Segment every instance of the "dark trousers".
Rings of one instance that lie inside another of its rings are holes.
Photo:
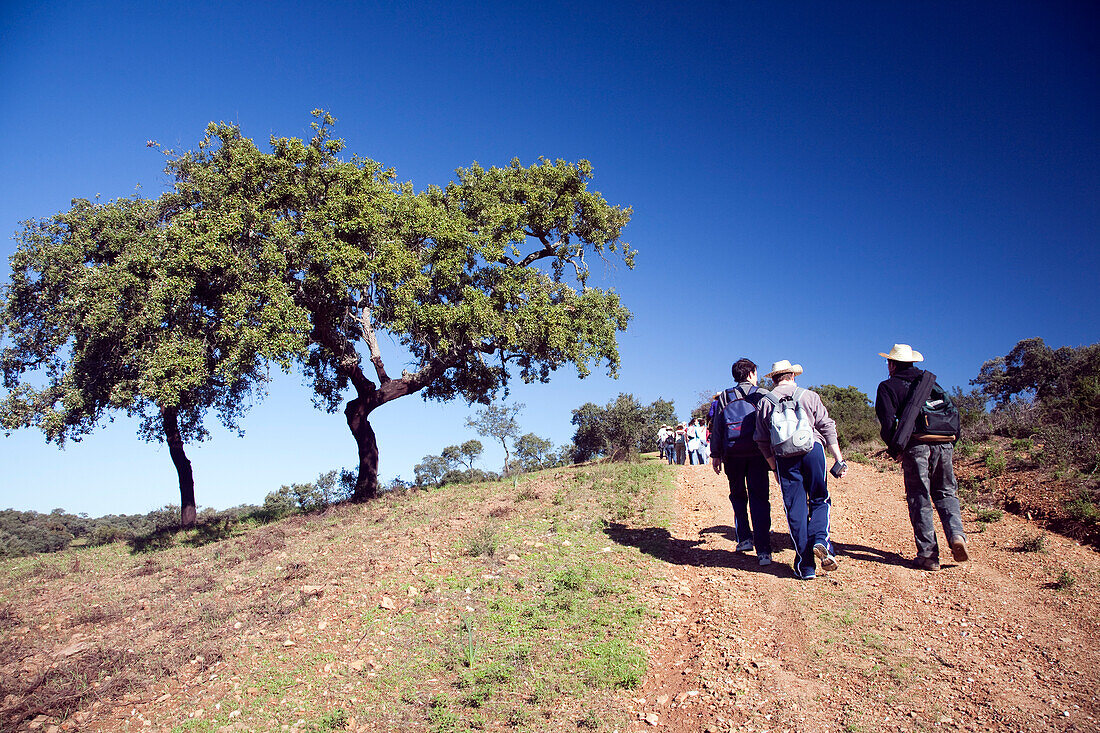
[[[760,453],[747,456],[724,456],[723,464],[730,488],[730,500],[734,512],[735,530],[738,542],[753,540],[757,553],[771,553],[770,532],[769,468],[767,462]]]
[[[918,557],[939,558],[939,550],[934,523],[933,506],[938,514],[948,541],[957,536],[965,538],[957,492],[957,485],[953,470],[953,445],[949,443],[911,443],[902,454],[902,464],[906,496]]]
[[[810,452],[800,457],[792,458],[776,457],[778,473],[791,536],[796,555],[794,566],[796,572],[801,578],[817,574],[813,546],[818,543],[824,544],[829,551],[833,552],[829,534],[831,499],[828,492],[826,474],[826,463],[823,446],[816,442]]]

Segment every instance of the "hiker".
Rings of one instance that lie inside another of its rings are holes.
[[[704,461],[705,431],[697,418],[690,421],[686,430],[688,455],[691,465],[703,465]]]
[[[666,443],[668,432],[667,426],[661,425],[657,433],[656,440],[658,451],[662,458],[667,458]]]
[[[730,489],[729,497],[734,513],[734,529],[737,539],[736,552],[747,552],[756,549],[758,561],[761,566],[771,565],[772,560],[768,464],[755,441],[756,404],[765,397],[766,391],[758,386],[757,365],[747,358],[741,358],[732,365],[732,375],[737,384],[716,396],[717,403],[711,428],[711,434],[714,440],[711,461],[715,473],[720,473],[724,465]]]
[[[675,433],[675,462],[679,465],[685,465],[687,457],[687,451],[686,424],[680,423],[676,426]]]
[[[906,344],[895,344],[889,353],[878,352],[887,362],[889,377],[878,385],[875,409],[881,428],[880,435],[887,444],[890,455],[902,465],[905,490],[917,553],[913,563],[917,568],[933,572],[940,569],[939,554],[933,512],[933,505],[938,513],[954,559],[961,562],[969,560],[966,536],[963,527],[953,466],[953,446],[960,436],[958,414],[945,391],[934,381],[936,376],[913,365],[924,360],[923,355]],[[947,416],[937,417],[937,410]]]
[[[665,425],[661,427],[664,432],[664,437],[661,446],[661,454],[667,461],[669,465],[673,464],[675,456],[675,440],[674,429],[669,425]]]
[[[773,380],[773,389],[758,403],[754,437],[770,468],[776,472],[782,493],[790,532],[795,551],[794,572],[797,578],[808,580],[816,576],[815,558],[826,572],[836,570],[838,566],[830,536],[831,499],[827,488],[825,447],[835,460],[831,473],[839,479],[847,473],[847,466],[841,454],[835,422],[816,393],[796,386],[794,378],[804,372],[801,365],[782,360],[773,364],[770,372],[765,375]]]
[[[705,421],[699,417],[698,422],[701,438],[703,442],[703,465],[709,464],[711,459],[710,440],[710,421]]]

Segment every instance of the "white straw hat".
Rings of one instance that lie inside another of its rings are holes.
[[[770,372],[763,376],[770,378],[777,374],[784,373],[792,373],[797,376],[803,373],[803,367],[799,364],[792,365],[790,361],[786,359],[773,363]]]
[[[894,344],[890,352],[886,353],[879,352],[879,355],[891,360],[910,363],[923,361],[924,357],[920,352],[913,350],[911,346],[907,344]]]

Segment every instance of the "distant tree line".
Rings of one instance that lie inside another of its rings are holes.
[[[136,551],[173,543],[172,536],[178,531],[180,506],[168,505],[145,514],[109,515],[92,518],[85,514],[70,514],[59,508],[47,514],[10,509],[0,510],[0,558],[4,558],[61,551],[73,547],[86,547],[128,541]],[[275,521],[296,513],[320,511],[335,504],[349,500],[354,489],[355,472],[344,469],[321,473],[315,481],[285,485],[267,494],[262,505],[241,505],[223,510],[205,509],[197,513],[195,525],[199,540],[215,535],[223,536],[238,524],[260,524]]]

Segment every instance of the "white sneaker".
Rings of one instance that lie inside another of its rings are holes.
[[[813,546],[813,551],[823,569],[827,571],[835,571],[838,567],[838,562],[836,558],[823,543],[818,543]]]
[[[736,546],[735,551],[740,552],[746,552],[754,550],[754,544],[752,540],[745,540],[739,542]]]
[[[758,557],[760,566],[766,566],[772,564],[772,555],[769,553],[761,553]]]

